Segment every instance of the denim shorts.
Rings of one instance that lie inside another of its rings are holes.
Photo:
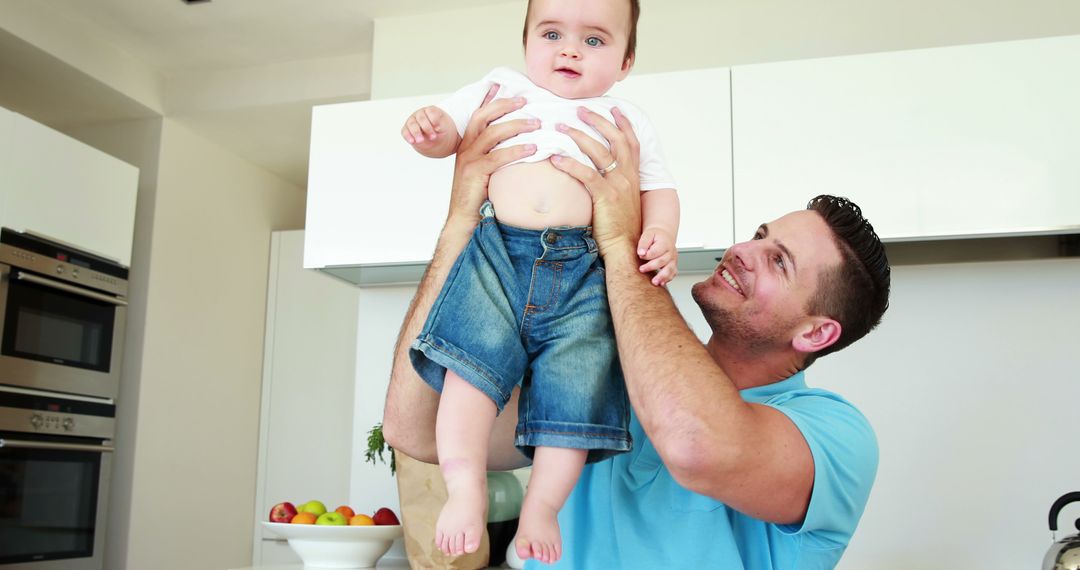
[[[492,399],[501,413],[514,387],[521,384],[515,445],[530,458],[536,446],[588,449],[591,463],[631,449],[632,441],[628,429],[629,403],[618,356],[606,294],[604,269],[589,227],[555,227],[542,230],[522,229],[497,222],[489,202],[480,210],[483,216],[466,248],[455,262],[419,336],[411,346],[410,357],[418,375],[439,392],[448,368]]]

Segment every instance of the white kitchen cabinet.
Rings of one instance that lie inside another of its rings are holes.
[[[16,113],[5,112],[0,119],[10,127],[7,146],[5,162],[0,163],[0,225],[14,229],[35,231],[117,260],[124,265],[130,265],[138,184],[138,169],[122,161]]]
[[[733,243],[730,77],[730,68],[710,68],[694,70],[643,75],[631,75],[612,89],[611,94],[632,102],[647,114],[657,130],[669,168],[677,183],[681,207],[681,218],[678,245],[681,250],[724,249]]]
[[[428,96],[347,103],[314,107],[313,111],[306,220],[307,241],[305,245],[304,266],[311,268],[396,263],[423,262],[429,259],[446,214],[453,171],[453,157],[437,160],[420,156],[400,136],[400,129],[406,118],[418,108],[438,102],[443,96]]]
[[[749,238],[757,225],[805,204],[809,198],[821,193],[848,196],[861,205],[882,238],[896,240],[1080,231],[1080,36],[1063,37],[746,66],[733,68],[734,201],[736,238]]]
[[[398,134],[405,119],[420,107],[438,102],[444,95],[429,96],[357,102],[316,107],[313,114],[306,228],[308,235],[304,263],[306,267],[323,268],[353,281],[366,282],[363,268],[382,268],[381,282],[414,281],[432,253],[447,210],[454,157],[438,160],[421,157]],[[680,194],[683,215],[678,247],[690,250],[727,247],[732,241],[729,78],[727,67],[702,70],[633,76],[616,86],[612,94],[630,100],[645,111],[656,126]]]
[[[330,510],[349,502],[354,443],[365,446],[366,442],[354,442],[354,398],[359,289],[334,278],[302,267],[304,231],[273,232],[268,287],[257,480],[254,521],[264,521],[273,505],[286,500],[296,504],[314,499],[324,501]],[[291,562],[299,560],[284,543],[263,535],[261,523],[255,522],[253,556],[256,563]]]

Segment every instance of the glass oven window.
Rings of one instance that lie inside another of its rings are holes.
[[[0,448],[0,564],[85,557],[93,556],[95,523],[101,456],[98,452]]]
[[[1,349],[6,355],[100,371],[109,373],[112,338],[116,307],[111,304],[23,281],[10,280]]]

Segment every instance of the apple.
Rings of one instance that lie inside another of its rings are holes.
[[[271,522],[284,523],[289,523],[298,512],[295,506],[289,502],[284,502],[274,505],[272,508],[269,515],[269,519]]]
[[[343,514],[335,511],[331,512],[325,512],[318,517],[315,522],[316,525],[329,525],[340,526],[347,525],[348,521]]]
[[[372,518],[376,525],[399,525],[400,521],[396,515],[391,509],[385,507],[378,509]]]
[[[316,500],[311,500],[301,505],[297,508],[298,512],[307,512],[319,516],[327,512],[325,505],[321,502]]]
[[[349,526],[366,526],[375,525],[374,520],[370,516],[363,514],[357,514],[349,519]]]

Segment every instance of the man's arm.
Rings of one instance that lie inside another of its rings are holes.
[[[665,289],[652,286],[647,276],[639,273],[636,246],[640,235],[641,217],[636,173],[637,140],[623,114],[615,113],[618,128],[594,114],[586,112],[582,118],[611,142],[611,152],[579,131],[569,133],[595,164],[619,163],[619,169],[603,177],[573,160],[557,159],[552,163],[586,185],[594,200],[594,234],[605,262],[608,296],[624,374],[631,403],[638,418],[671,475],[685,488],[717,499],[736,510],[767,522],[798,523],[806,514],[814,477],[813,459],[808,446],[795,425],[781,413],[769,407],[746,403],[730,380],[690,330]]]
[[[520,133],[535,130],[540,125],[524,120],[510,121],[491,126],[490,122],[524,104],[522,99],[502,99],[488,103],[498,87],[490,91],[485,103],[473,116],[458,149],[449,210],[433,256],[408,310],[395,346],[390,383],[384,410],[384,433],[388,444],[410,456],[431,463],[437,462],[435,442],[435,421],[439,397],[415,372],[408,355],[410,345],[420,332],[454,262],[469,240],[479,218],[479,209],[486,197],[488,178],[498,167],[535,152],[534,145],[522,145],[491,151],[496,144]],[[508,469],[525,465],[525,459],[512,445],[516,418],[517,392],[497,419],[489,452],[489,466],[494,469]]]

